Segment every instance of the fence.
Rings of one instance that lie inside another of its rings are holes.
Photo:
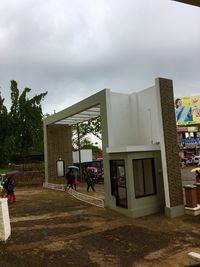
[[[70,188],[71,189],[67,189],[67,192],[74,197],[79,200],[90,204],[99,207],[104,208],[104,201],[103,199],[91,196],[78,192]],[[47,183],[43,183],[43,187],[51,189],[64,191],[66,185],[64,184],[59,184]]]

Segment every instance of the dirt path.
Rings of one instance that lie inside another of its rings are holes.
[[[196,217],[185,216],[177,219],[170,219],[161,214],[135,219],[129,218],[107,209],[97,208],[83,202],[78,201],[68,194],[61,191],[55,191],[38,187],[31,188],[17,188],[17,202],[9,206],[11,222],[12,234],[6,243],[0,243],[0,266],[11,267],[47,267],[82,266],[93,267],[98,266],[102,267],[117,266],[139,266],[184,266],[188,264],[187,253],[193,251],[200,253],[200,233],[199,229],[200,221],[200,216]]]

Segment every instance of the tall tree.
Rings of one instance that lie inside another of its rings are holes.
[[[5,158],[11,160],[20,159],[29,154],[35,152],[43,152],[43,116],[42,111],[41,102],[44,98],[46,96],[47,92],[36,95],[32,98],[28,99],[28,94],[32,90],[29,88],[25,88],[20,95],[17,83],[16,81],[12,80],[10,90],[11,88],[11,106],[10,111],[7,115],[7,128],[7,134],[3,145],[5,149],[6,153]]]

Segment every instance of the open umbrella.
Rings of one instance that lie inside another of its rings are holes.
[[[4,177],[4,179],[6,179],[10,177],[13,177],[19,174],[21,172],[18,170],[12,170],[14,171],[7,172]]]
[[[67,166],[68,169],[79,170],[79,167],[73,165],[71,166]]]
[[[97,172],[97,168],[95,167],[94,167],[90,166],[92,167],[87,167],[87,171],[92,171]]]
[[[195,167],[197,168],[193,168],[191,171],[191,172],[200,171],[200,167]]]

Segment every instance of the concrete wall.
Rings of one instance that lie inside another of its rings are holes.
[[[118,146],[131,145],[133,141],[133,134],[132,130],[133,128],[131,122],[132,122],[131,117],[132,113],[131,112],[130,98],[129,95],[110,92],[110,106],[108,114],[107,112],[108,122],[109,120],[108,127],[108,146],[115,147],[113,146]]]
[[[155,87],[151,87],[142,91],[128,95],[126,94],[112,93],[111,91],[110,98],[110,109],[108,115],[107,113],[109,123],[108,124],[109,147],[122,146],[149,145],[156,144],[154,143],[159,142],[159,126],[160,128],[158,113],[158,101],[156,92]]]
[[[137,106],[136,113],[137,118],[133,117],[131,118],[135,121],[133,121],[133,125],[135,125],[135,129],[137,133],[136,135],[137,137],[135,141],[135,145],[150,145],[155,144],[155,143],[160,141],[159,138],[159,126],[160,128],[158,117],[158,101],[155,89],[155,87],[151,87],[132,95],[131,96],[131,104],[134,105],[137,101],[136,108]],[[135,99],[133,102],[133,97],[136,98],[136,102]]]

